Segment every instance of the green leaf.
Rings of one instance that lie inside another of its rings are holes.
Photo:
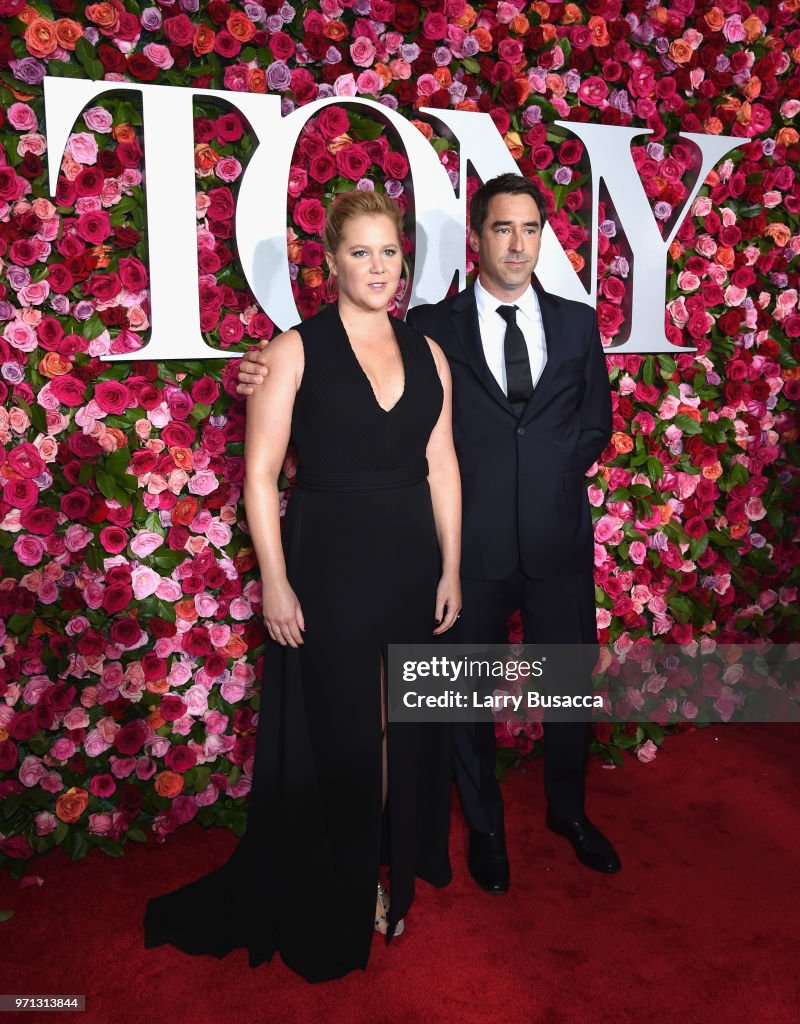
[[[664,469],[662,462],[656,456],[648,456],[646,460],[646,465],[647,473],[651,480],[656,481],[660,480],[663,477]]]
[[[147,839],[146,835],[143,830],[137,827],[133,827],[127,829],[126,838],[135,842],[145,843]]]
[[[10,920],[14,916],[15,910],[0,910],[0,922],[4,922]]]
[[[28,626],[32,625],[35,617],[31,614],[26,614],[14,613],[8,621],[8,631],[12,636],[21,634]],[[10,804],[14,797],[12,796],[5,801],[6,805]]]
[[[677,413],[672,422],[682,430],[686,434],[691,435],[695,435],[700,433],[702,429],[701,423],[684,413]]]
[[[642,374],[644,383],[649,386],[653,386],[655,382],[655,369],[654,358],[650,355],[645,355],[643,363]]]

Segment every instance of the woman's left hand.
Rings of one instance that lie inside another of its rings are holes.
[[[435,621],[440,624],[433,630],[434,636],[443,633],[452,627],[461,610],[461,590],[460,579],[457,574],[442,575],[437,589],[435,615]]]

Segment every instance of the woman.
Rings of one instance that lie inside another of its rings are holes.
[[[397,935],[413,898],[415,874],[439,886],[448,883],[449,758],[446,725],[387,722],[385,692],[386,643],[421,642],[450,628],[460,611],[460,483],[451,430],[450,375],[439,346],[387,314],[402,273],[401,211],[390,198],[373,192],[355,191],[338,197],[329,209],[324,238],[328,267],[338,281],[339,301],[270,342],[267,380],[248,400],[245,497],[248,522],[262,577],[264,617],[269,635],[246,834],[225,866],[177,891],[150,902],[145,920],[147,947],[169,941],[189,952],[222,954],[246,945],[252,967],[280,951],[283,961],[310,981],[326,980],[366,966],[373,930]],[[277,480],[290,438],[297,448],[298,470],[281,539]],[[391,900],[377,879],[381,862],[390,865]]]

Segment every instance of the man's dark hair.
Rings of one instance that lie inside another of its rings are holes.
[[[482,231],[488,212],[489,204],[492,198],[500,194],[519,195],[528,195],[533,199],[538,208],[543,228],[547,220],[547,210],[545,200],[538,184],[518,174],[508,172],[490,179],[479,187],[472,197],[470,204],[470,226],[478,235]]]

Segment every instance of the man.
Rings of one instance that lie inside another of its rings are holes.
[[[556,297],[531,284],[547,212],[537,185],[518,175],[505,173],[483,184],[470,202],[470,241],[480,260],[477,283],[453,297],[408,311],[407,323],[437,341],[448,358],[453,382],[453,429],[462,482],[462,613],[450,643],[504,643],[509,615],[521,609],[526,643],[591,645],[597,643],[593,572],[593,530],[583,474],[600,456],[611,435],[610,385],[595,313],[588,305]],[[469,830],[469,867],[475,881],[488,893],[506,892],[510,882],[504,830],[502,797],[495,775],[495,743],[492,723],[453,725],[454,770]],[[548,828],[569,840],[582,864],[601,872],[617,872],[622,865],[610,841],[588,820],[584,808],[584,780],[591,726],[587,723],[547,722],[544,726],[544,774]],[[238,391],[248,394],[263,372],[258,353],[241,363]]]

